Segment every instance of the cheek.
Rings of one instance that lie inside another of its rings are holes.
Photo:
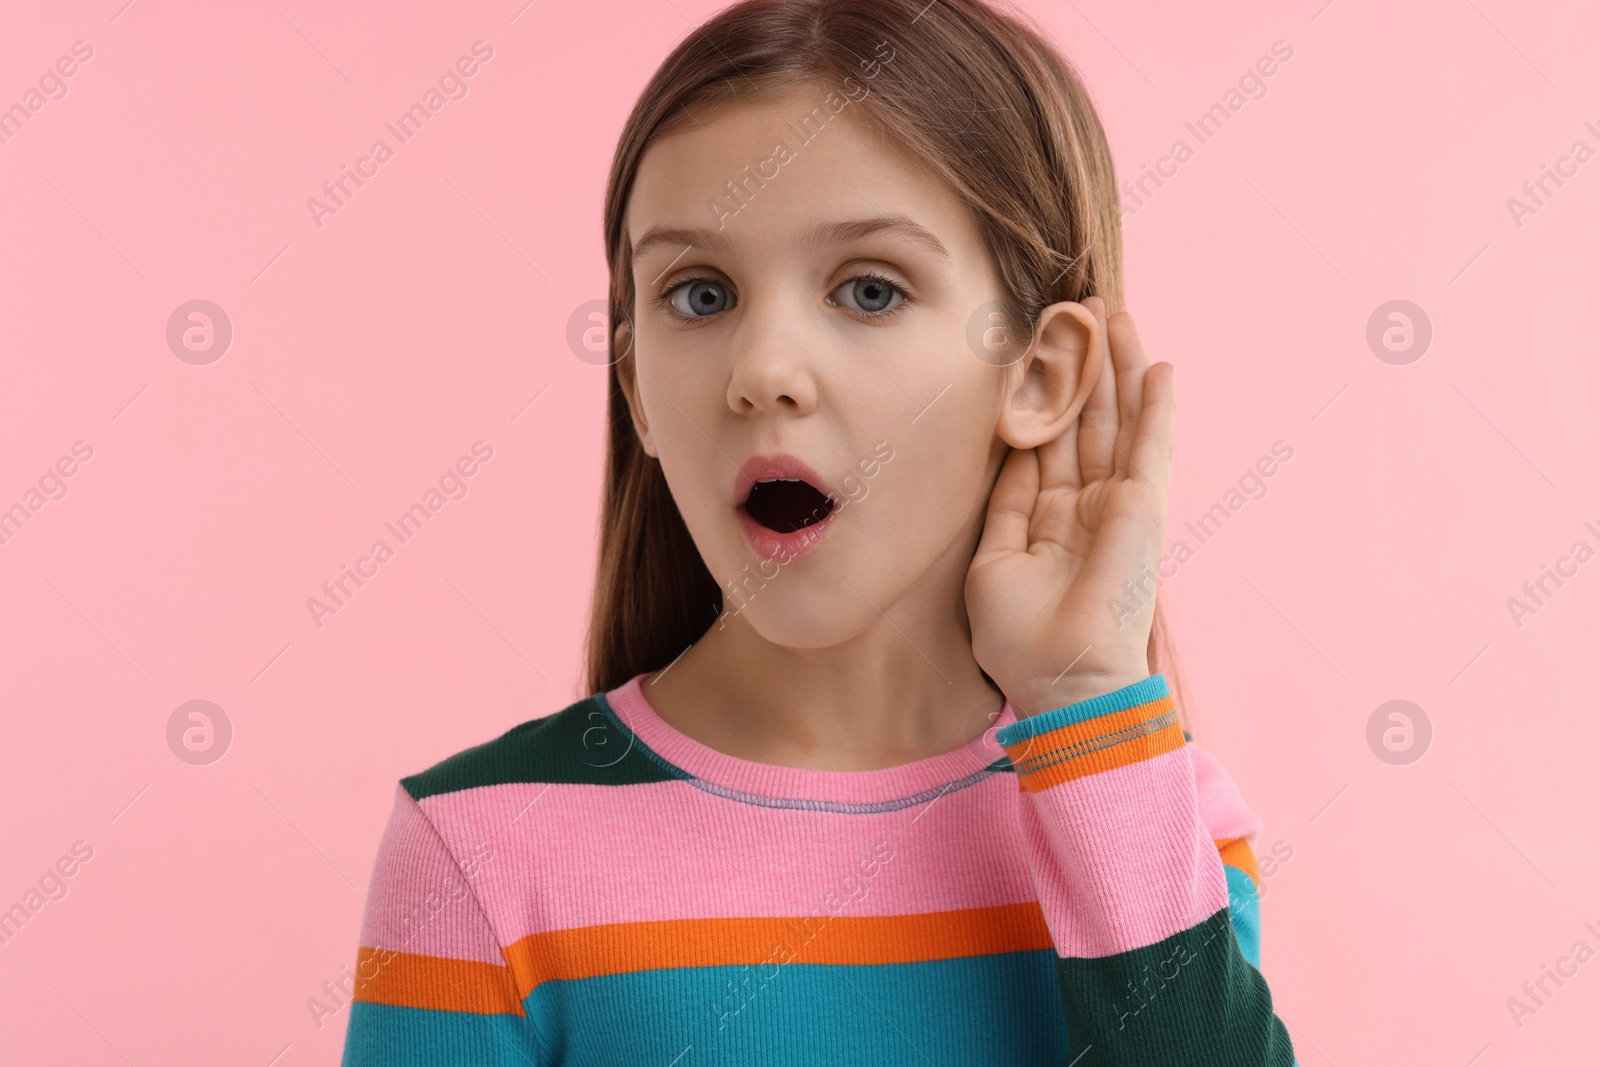
[[[916,358],[899,360],[883,380],[859,387],[848,416],[853,439],[862,442],[862,458],[879,463],[875,475],[867,477],[856,467],[852,476],[865,490],[859,506],[883,545],[882,558],[896,571],[916,558],[923,566],[930,562],[929,551],[942,551],[969,521],[973,510],[985,511],[990,485],[1002,373],[979,362],[959,341],[941,335],[907,343]],[[908,548],[904,562],[894,560],[899,545]]]
[[[652,443],[674,501],[698,544],[707,520],[730,508],[734,469],[714,444],[727,413],[719,414],[715,406],[723,404],[723,390],[714,383],[687,375],[663,377],[657,367],[641,367],[638,390],[649,424]]]
[[[669,408],[662,421],[652,423],[654,439],[662,471],[678,509],[692,533],[710,516],[732,506],[731,489],[734,471],[702,434],[680,414]]]
[[[680,352],[682,340],[669,338],[643,349],[637,363],[636,392],[646,414],[654,443],[664,467],[683,455],[698,455],[701,450],[712,451],[705,435],[716,438],[720,407],[722,415],[727,415],[725,400],[727,379],[716,379],[711,359],[696,358],[693,352]]]
[[[881,465],[875,477],[861,480],[869,492],[858,507],[874,528],[875,554],[891,569],[926,567],[936,555],[945,550],[969,522],[975,510],[980,516],[986,508],[990,483],[986,467],[991,437],[973,432],[941,432],[937,426],[917,433],[884,434],[880,436],[893,450],[893,459]],[[921,420],[907,430],[916,431],[923,425]]]

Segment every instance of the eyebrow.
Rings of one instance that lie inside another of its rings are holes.
[[[905,215],[890,215],[822,223],[813,226],[802,238],[802,249],[809,251],[827,244],[847,244],[881,234],[899,237],[908,241],[947,263],[953,263],[951,255],[935,235]],[[632,255],[636,259],[661,246],[687,251],[691,247],[716,252],[731,253],[732,244],[722,232],[706,229],[684,228],[651,228],[634,247]]]

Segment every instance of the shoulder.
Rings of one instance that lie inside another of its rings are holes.
[[[1198,805],[1201,817],[1212,837],[1219,840],[1242,838],[1252,843],[1262,828],[1261,820],[1248,805],[1236,783],[1217,757],[1201,746],[1191,741],[1184,745],[1189,754],[1194,773]]]
[[[413,801],[484,787],[531,783],[622,785],[658,781],[674,777],[644,749],[611,710],[603,694],[596,693],[572,703],[553,714],[523,722],[495,738],[459,752],[418,773],[402,778],[399,783]]]

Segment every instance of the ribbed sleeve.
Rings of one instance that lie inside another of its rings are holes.
[[[1218,839],[1202,818],[1196,772],[1164,676],[1157,674],[1122,689],[1012,723],[996,733],[1017,772],[1026,855],[1055,946],[1071,1063],[1078,1067],[1234,1067],[1294,1064],[1292,1045],[1258,967],[1259,925],[1253,886],[1255,863],[1249,840],[1259,827],[1240,804],[1228,812],[1238,832]],[[1219,766],[1206,766],[1208,790],[1225,798],[1230,783]]]
[[[397,788],[393,811],[379,847],[365,910],[342,1067],[536,1067],[544,1063],[514,977],[472,883],[481,862],[492,862],[492,852],[469,856],[467,866],[457,860],[420,806],[402,786]]]

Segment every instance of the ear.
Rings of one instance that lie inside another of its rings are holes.
[[[1077,302],[1057,302],[1041,310],[1029,350],[1009,366],[1008,390],[997,423],[997,434],[1015,449],[1031,449],[1058,437],[1073,423],[1087,402],[1104,370],[1106,343],[1099,321],[1089,309]]]
[[[633,335],[630,323],[623,321],[614,330],[613,350],[624,353],[615,363],[618,379],[629,408],[631,419],[644,451],[652,457],[659,458],[649,427],[647,416],[639,395],[639,384],[637,379],[635,354],[632,350]]]

